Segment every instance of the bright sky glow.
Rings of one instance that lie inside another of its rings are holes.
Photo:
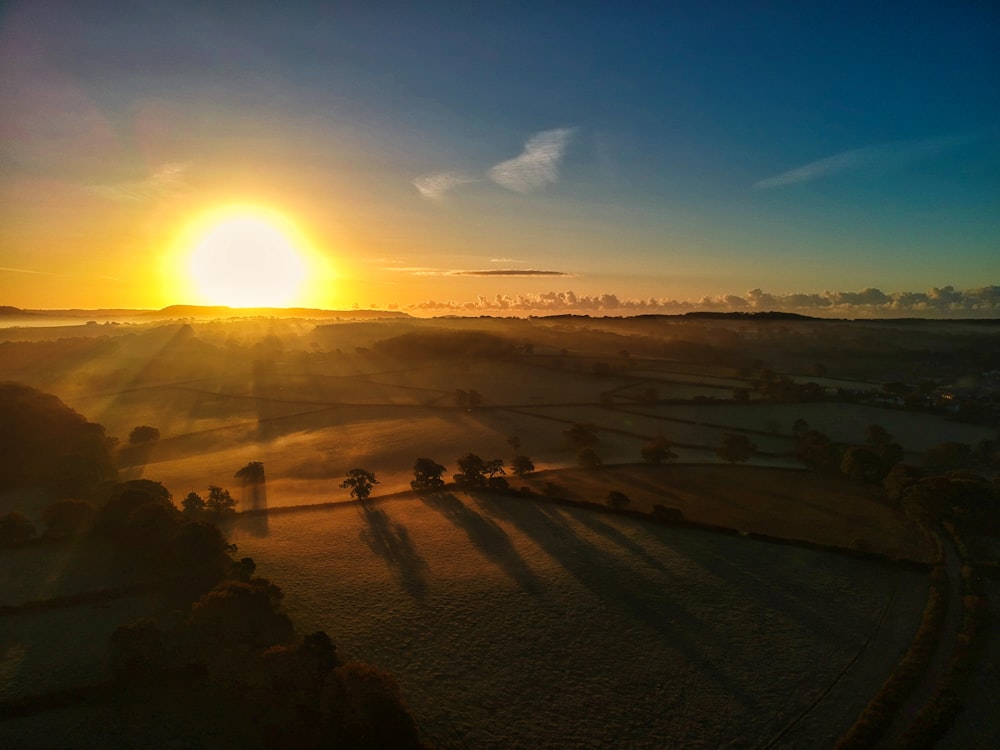
[[[862,311],[1000,313],[1000,6],[995,3],[742,2],[605,4],[573,3],[239,3],[139,0],[135,3],[16,0],[0,5],[0,303],[26,307],[147,307],[254,298],[323,307],[391,307],[420,314],[576,310],[603,310],[734,309],[779,303],[822,314]],[[249,276],[201,270],[194,284],[177,238],[218,206],[251,205],[277,211],[297,229],[288,249],[257,232],[260,258],[242,268],[269,268],[270,287]],[[304,262],[303,286],[293,290],[296,257]]]

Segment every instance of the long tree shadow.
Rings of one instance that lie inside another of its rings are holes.
[[[517,498],[499,497],[484,493],[478,493],[473,496],[483,510],[516,526],[548,554],[560,563],[566,571],[609,607],[616,607],[629,617],[644,623],[659,633],[697,669],[735,696],[747,709],[754,710],[759,705],[757,699],[740,684],[738,676],[732,675],[718,665],[725,657],[726,645],[706,622],[692,615],[677,598],[671,597],[663,582],[645,578],[623,563],[623,557],[610,554],[578,536],[562,514],[553,506]]]
[[[725,556],[706,554],[698,548],[698,542],[680,540],[674,549],[689,559],[695,559],[707,570],[734,588],[748,592],[764,607],[795,620],[813,635],[836,645],[855,644],[871,624],[862,614],[840,607],[835,618],[830,616],[829,581],[798,576],[790,572],[777,579],[760,570],[761,555],[773,554],[783,560],[786,566],[797,559],[829,554],[755,540],[741,540]],[[863,576],[866,562],[843,559],[844,563],[857,567],[854,575]],[[774,570],[777,566],[771,563],[764,570]],[[841,585],[851,585],[850,580],[844,580]]]
[[[419,600],[425,596],[428,584],[428,566],[425,560],[416,549],[405,526],[391,520],[383,510],[371,508],[363,504],[361,508],[361,514],[367,525],[359,534],[361,540],[376,554],[387,562],[400,584],[410,595]]]
[[[450,492],[437,492],[420,495],[421,500],[429,507],[437,511],[468,535],[470,541],[482,554],[499,567],[508,575],[527,593],[536,593],[539,589],[539,581],[515,548],[506,532],[495,522],[479,514]]]

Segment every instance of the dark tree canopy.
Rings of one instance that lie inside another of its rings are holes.
[[[485,477],[486,464],[480,456],[472,453],[469,453],[458,459],[457,463],[460,471],[453,476],[455,483],[461,486],[470,487],[480,487],[484,486],[486,482]]]
[[[88,497],[104,482],[114,479],[117,474],[111,455],[114,440],[108,437],[103,426],[90,422],[54,396],[18,383],[0,383],[0,490],[27,487],[47,489],[65,496]]]
[[[35,527],[25,515],[15,511],[0,516],[0,547],[22,544],[30,540],[35,534]]]
[[[145,425],[134,427],[129,434],[128,440],[130,445],[144,445],[156,442],[160,437],[160,432],[157,428]]]
[[[587,446],[581,449],[578,453],[577,458],[580,465],[586,468],[596,468],[602,464],[602,460],[592,447]]]
[[[240,479],[249,484],[262,484],[265,480],[264,464],[260,461],[252,461],[247,464],[236,472],[234,477]]]
[[[414,478],[411,482],[411,487],[415,490],[421,490],[436,489],[444,486],[445,482],[442,477],[447,468],[430,458],[418,458],[415,463],[413,469]]]
[[[606,498],[606,503],[611,509],[621,510],[627,508],[630,503],[630,499],[624,492],[614,490],[609,492]]]
[[[365,501],[370,495],[374,485],[379,483],[374,473],[360,468],[356,468],[349,471],[346,478],[341,482],[340,488],[350,488],[350,495],[360,501]]]
[[[641,450],[642,461],[651,464],[660,464],[673,461],[677,458],[677,454],[672,450],[671,442],[661,435],[658,435],[643,446]]]
[[[568,446],[572,449],[577,451],[594,446],[599,442],[596,432],[596,428],[593,425],[581,423],[575,423],[562,432]]]
[[[730,463],[745,462],[756,452],[756,445],[745,435],[737,433],[725,433],[722,437],[720,444],[716,449],[716,455],[720,458]]]
[[[228,490],[211,484],[208,489],[208,496],[205,502],[206,509],[209,513],[217,515],[226,515],[235,512],[236,501]]]
[[[524,477],[531,473],[535,470],[535,465],[528,456],[522,455],[515,455],[511,463],[511,469],[513,474],[518,477]]]

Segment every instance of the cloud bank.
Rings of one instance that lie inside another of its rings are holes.
[[[985,136],[981,134],[948,136],[908,141],[893,142],[844,151],[761,180],[754,184],[755,189],[770,189],[808,182],[845,173],[865,171],[888,171],[901,168],[915,162],[934,157],[942,152],[981,140]]]
[[[831,291],[777,295],[754,289],[742,295],[724,295],[689,301],[662,298],[622,299],[615,294],[579,295],[571,291],[534,294],[479,296],[474,302],[428,301],[405,307],[413,312],[479,314],[550,314],[569,313],[610,315],[671,314],[700,311],[735,312],[783,311],[828,318],[927,317],[993,317],[1000,313],[1000,285],[961,290],[947,286],[922,292],[902,292],[886,293],[873,287],[856,292]]]
[[[557,181],[559,176],[559,165],[572,139],[575,128],[558,128],[539,132],[526,141],[522,153],[513,158],[499,163],[488,169],[484,177],[457,171],[447,171],[424,174],[413,179],[412,183],[424,198],[437,201],[444,198],[455,189],[466,184],[480,182],[487,178],[496,184],[509,190],[523,194],[533,192]]]

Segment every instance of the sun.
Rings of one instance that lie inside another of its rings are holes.
[[[283,307],[310,304],[322,295],[318,285],[330,276],[327,265],[287,218],[275,211],[256,206],[239,205],[226,207],[207,213],[183,231],[166,269],[165,281],[177,294],[196,299],[200,304],[223,305],[240,308],[257,307]]]

